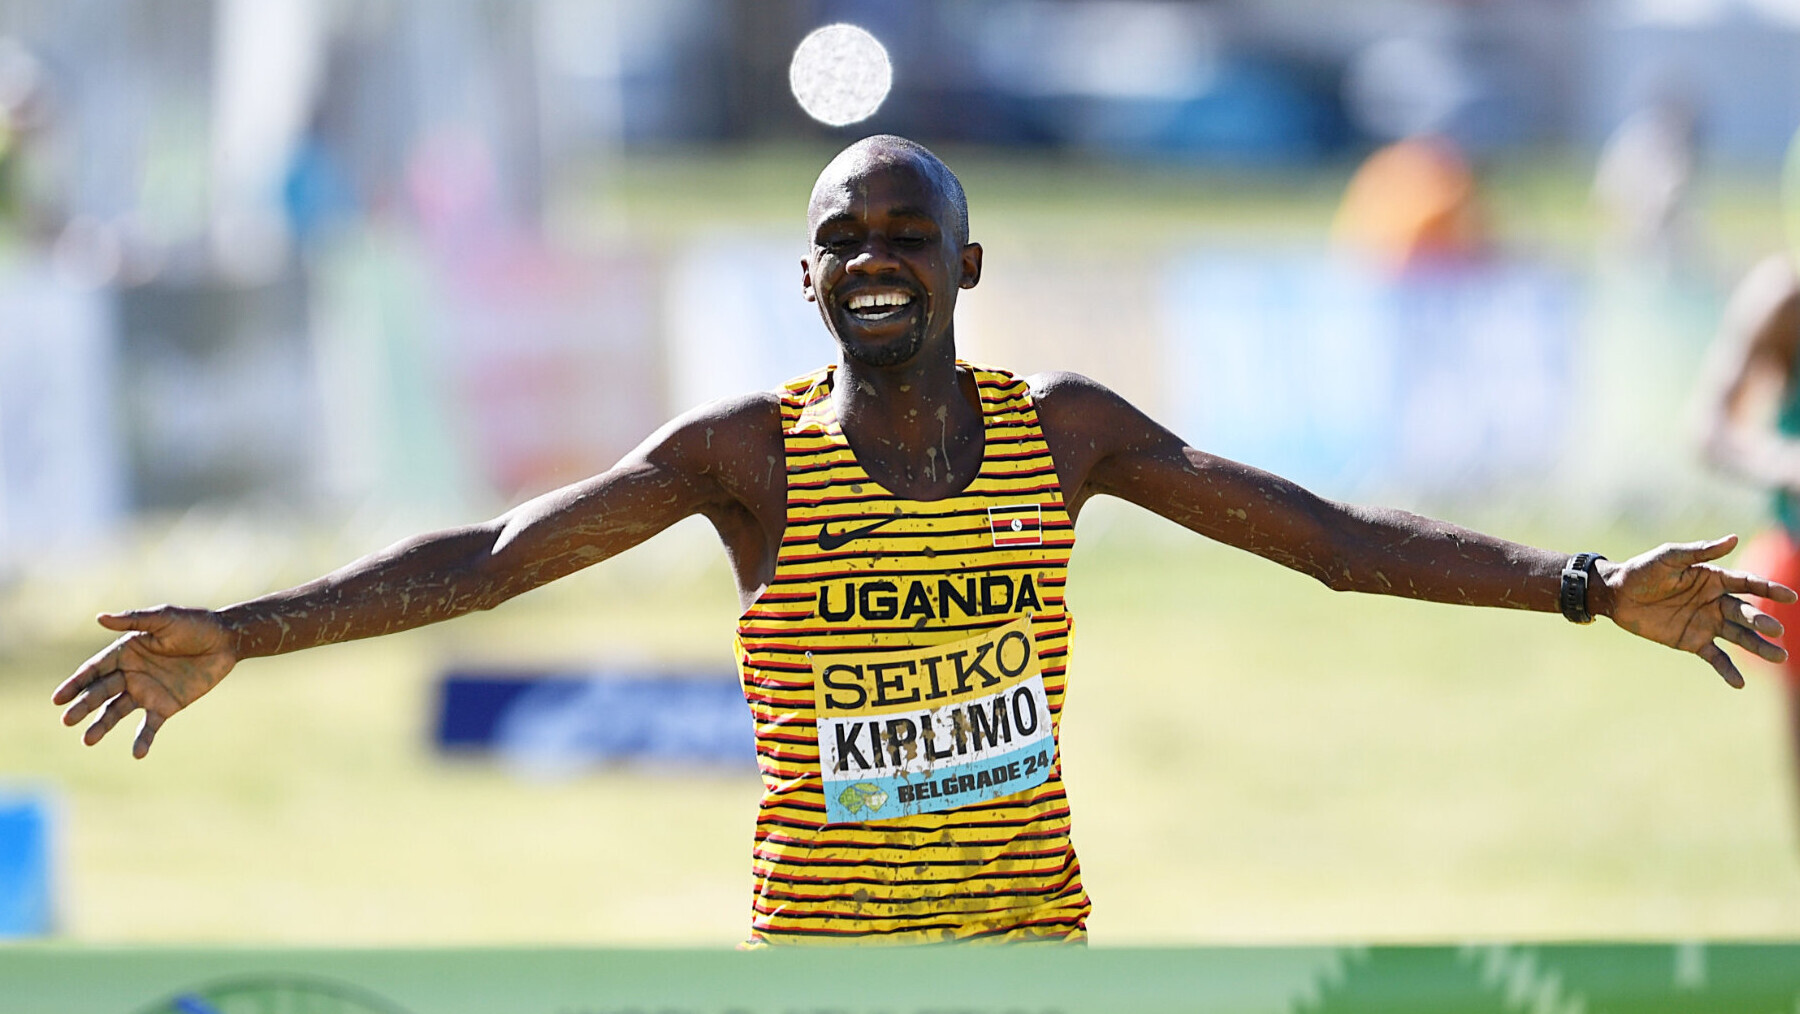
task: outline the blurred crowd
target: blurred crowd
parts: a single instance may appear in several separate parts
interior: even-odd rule
[[[995,276],[990,303],[972,308],[970,346],[996,358],[1054,349],[1084,367],[1162,412],[1192,439],[1348,495],[1477,496],[1600,468],[1614,507],[1667,499],[1675,412],[1735,264],[1710,248],[1695,186],[1712,165],[1773,178],[1800,114],[1800,4],[1785,0],[1407,0],[1346,4],[1325,0],[916,0],[380,0],[5,0],[0,3],[0,565],[89,539],[132,516],[221,502],[327,514],[376,500],[458,515],[601,468],[674,410],[751,383],[773,383],[830,355],[793,290],[797,236],[726,222],[703,243],[670,257],[554,220],[637,154],[839,143],[876,130],[1019,157],[1313,174],[1342,190],[1335,219],[1313,248],[1198,235],[1170,250],[1088,269],[1034,262],[1042,283]],[[1591,172],[1599,267],[1554,262],[1506,247],[1483,195],[1484,167],[1542,157]],[[895,69],[893,91],[874,118],[843,129],[812,123],[787,94],[786,61],[806,31],[834,20],[861,24],[885,44]],[[1657,409],[1593,403],[1586,382],[1621,371]],[[1233,379],[1243,403],[1185,404],[1179,392],[1200,375]],[[743,321],[742,341],[720,348],[693,306],[701,297]],[[1150,269],[1149,311],[1116,298]],[[1082,334],[1030,308],[1076,300],[1055,317],[1091,328]]]

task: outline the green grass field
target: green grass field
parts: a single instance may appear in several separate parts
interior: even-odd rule
[[[1636,641],[1605,623],[1579,630],[1557,618],[1346,596],[1105,501],[1084,517],[1071,592],[1079,624],[1064,748],[1097,944],[1800,937],[1800,848],[1772,675],[1754,670],[1747,691],[1731,693],[1698,660]],[[405,945],[541,943],[730,945],[746,929],[755,775],[599,771],[561,781],[527,781],[486,762],[438,758],[427,746],[432,680],[453,662],[561,663],[645,659],[726,667],[735,598],[708,531],[691,522],[622,558],[488,613],[410,634],[245,664],[217,693],[168,725],[149,761],[133,763],[123,740],[85,750],[47,701],[52,685],[105,639],[76,621],[97,609],[140,600],[226,601],[316,571],[330,556],[374,547],[355,534],[305,541],[223,522],[151,531],[121,547],[114,560],[13,587],[1,613],[12,630],[0,674],[0,773],[54,790],[63,802],[63,934],[75,942]],[[1504,533],[1624,553],[1647,544],[1639,533]]]

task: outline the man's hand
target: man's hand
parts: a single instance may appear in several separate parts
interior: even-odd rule
[[[145,757],[159,728],[168,718],[211,690],[229,673],[237,660],[231,634],[209,611],[162,606],[151,609],[100,615],[97,622],[111,630],[127,632],[105,649],[92,657],[54,691],[53,703],[71,705],[63,715],[64,724],[72,726],[104,705],[104,709],[83,735],[84,742],[93,746],[130,713],[141,708],[145,713],[132,749],[135,758]]]
[[[1778,663],[1788,658],[1786,650],[1766,639],[1782,635],[1780,622],[1737,596],[1751,595],[1786,603],[1796,601],[1796,590],[1752,574],[1720,568],[1708,562],[1723,557],[1737,545],[1736,535],[1708,542],[1664,545],[1612,567],[1601,563],[1603,582],[1612,602],[1607,614],[1623,629],[1661,644],[1697,654],[1709,663],[1730,686],[1741,689],[1745,680],[1727,653],[1714,642],[1721,638],[1749,650],[1767,661]]]

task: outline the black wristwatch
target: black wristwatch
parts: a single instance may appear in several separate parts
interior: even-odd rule
[[[1606,558],[1599,554],[1590,552],[1582,552],[1573,556],[1562,570],[1559,601],[1561,611],[1565,618],[1576,624],[1589,624],[1595,618],[1588,605],[1588,592],[1591,569],[1594,563]]]

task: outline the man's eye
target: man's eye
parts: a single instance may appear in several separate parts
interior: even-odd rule
[[[909,247],[917,247],[922,246],[927,242],[926,237],[921,235],[903,234],[894,237],[893,242],[897,245]]]

